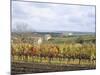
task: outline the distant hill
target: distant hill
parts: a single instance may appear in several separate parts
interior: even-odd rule
[[[47,34],[50,34],[52,36],[66,36],[79,35],[95,35],[95,32],[80,32],[68,31],[61,31],[49,32],[38,32],[34,31],[36,32],[12,32],[12,35],[16,35],[14,34],[18,35],[23,34],[23,35],[27,35],[28,37],[28,35],[35,36],[43,36]]]

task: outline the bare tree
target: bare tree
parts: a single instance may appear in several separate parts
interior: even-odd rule
[[[16,23],[15,27],[11,29],[13,30],[11,31],[18,32],[31,32],[36,30],[32,29],[32,27],[25,23]]]

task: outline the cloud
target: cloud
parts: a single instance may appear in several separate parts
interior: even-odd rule
[[[28,2],[12,1],[12,29],[14,29],[16,27],[17,23],[24,23],[28,24],[29,28],[31,28],[30,30],[34,29],[38,31],[61,31],[59,30],[64,31],[73,31],[90,32],[95,32],[95,7],[93,6],[88,6],[72,5],[68,5],[58,4],[42,3]]]

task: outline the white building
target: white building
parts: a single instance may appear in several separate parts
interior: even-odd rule
[[[40,36],[37,41],[37,44],[40,45],[42,44],[43,40]]]
[[[68,33],[69,36],[72,36],[74,34],[72,33]]]
[[[45,36],[45,40],[47,40],[47,41],[51,39],[53,37],[49,34],[46,34]]]

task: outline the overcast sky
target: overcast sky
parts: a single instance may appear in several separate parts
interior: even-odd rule
[[[72,5],[57,4],[45,3],[28,2],[14,1],[12,1],[12,30],[16,29],[16,27],[18,24],[22,25],[24,24],[22,23],[27,24],[28,29],[34,31],[34,30],[39,31],[46,32],[51,31],[49,32],[54,31],[72,31],[89,32],[95,32],[95,7],[93,6],[88,6]]]

